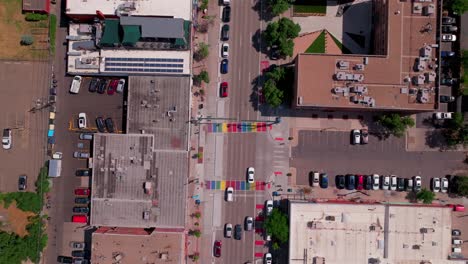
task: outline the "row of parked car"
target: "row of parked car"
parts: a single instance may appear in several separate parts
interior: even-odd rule
[[[96,121],[96,125],[99,132],[104,133],[106,132],[113,133],[115,132],[115,127],[112,118],[106,118],[105,120],[101,117],[97,117],[95,123]],[[78,127],[81,129],[86,129],[88,126],[87,121],[87,117],[86,113],[79,113],[78,118]]]
[[[221,55],[223,59],[221,60],[220,71],[223,75],[228,73],[229,60],[228,62],[229,50],[229,44],[227,43],[223,43],[221,49]],[[224,6],[222,12],[222,22],[227,23],[231,22],[230,21],[231,13],[230,1],[223,1]],[[225,24],[221,29],[222,29],[221,34],[221,38],[224,42],[225,41],[229,40],[229,25]]]
[[[97,78],[93,78],[90,83],[88,88],[89,92],[93,93],[96,92],[100,94],[104,94],[107,89],[107,94],[112,96],[115,92],[119,93],[123,93],[126,81],[124,80],[126,79],[111,79],[109,80]]]

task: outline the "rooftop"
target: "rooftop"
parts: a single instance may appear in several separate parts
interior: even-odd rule
[[[184,251],[184,237],[183,233],[159,233],[154,232],[150,235],[111,234],[98,230],[92,234],[92,250],[91,261],[95,264],[112,264],[116,263],[116,258],[119,254],[122,260],[117,263],[142,263],[165,264],[177,264],[182,263]]]
[[[94,138],[94,142],[92,187],[91,226],[132,227],[146,228],[153,227],[179,227],[184,226],[185,216],[185,183],[188,166],[188,157],[186,152],[160,152],[154,148],[154,135],[124,134],[103,134],[97,133]]]
[[[109,0],[105,1],[99,0],[67,0],[66,9],[66,14],[70,16],[89,15],[96,15],[97,10],[108,16],[124,15],[133,16],[155,16],[181,18],[187,20],[191,20],[192,2],[184,0],[174,0],[170,1],[162,0]]]
[[[451,209],[447,207],[433,207],[398,205],[368,204],[309,203],[297,202],[290,202],[290,211],[289,264],[318,263],[318,259],[328,264],[355,263],[368,263],[372,259],[377,259],[386,264],[398,263],[419,264],[423,261],[432,261],[429,263],[457,263],[447,259],[451,251]]]
[[[155,139],[154,145],[156,149],[173,150],[188,150],[188,144],[190,85],[190,77],[134,76],[130,76],[128,81],[130,89],[128,95],[127,133],[148,134],[153,134]]]
[[[50,11],[50,1],[46,0],[23,0],[22,3],[22,7],[23,11],[31,11],[49,13]]]
[[[432,2],[417,3],[410,1],[388,1],[374,0],[371,5],[383,4],[382,12],[386,12],[387,20],[373,27],[380,27],[375,38],[386,55],[359,55],[299,54],[296,59],[296,96],[294,104],[298,107],[316,107],[376,109],[395,109],[425,111],[433,110],[435,106],[435,73],[437,66],[435,49],[431,48],[432,43],[436,45],[437,9],[431,14],[426,16],[424,12],[415,12],[418,10],[425,10]],[[384,14],[375,14],[384,18]]]

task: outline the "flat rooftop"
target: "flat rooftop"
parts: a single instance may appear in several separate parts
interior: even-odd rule
[[[190,77],[152,76],[130,76],[128,80],[129,85],[128,94],[127,129],[127,133],[146,134],[153,134],[155,140],[154,145],[155,149],[167,150],[188,151],[188,144],[190,92]]]
[[[91,262],[95,264],[133,263],[175,264],[183,263],[184,247],[184,233],[159,233],[154,232],[150,235],[111,234],[107,233],[100,233],[99,230],[92,234],[92,245]],[[118,254],[122,257],[119,263],[115,258]]]
[[[387,55],[357,55],[299,54],[296,58],[296,96],[294,104],[299,108],[317,108],[324,107],[348,109],[352,108],[367,109],[374,109],[428,111],[435,109],[435,87],[439,85],[435,84],[435,73],[437,65],[435,49],[430,46],[436,44],[437,8],[433,9],[434,13],[430,15],[425,15],[421,12],[415,14],[414,9],[417,4],[417,10],[424,10],[431,5],[437,6],[437,1],[420,3],[411,1],[386,1],[387,23]],[[363,91],[355,92],[351,87],[363,86],[367,88]],[[416,69],[416,64],[419,60],[422,68]]]
[[[292,201],[290,205],[289,264],[320,263],[334,264],[351,263],[370,263],[369,259],[378,259],[382,263],[390,264],[394,263],[419,264],[423,261],[432,261],[429,263],[461,263],[447,260],[451,252],[451,208],[445,207],[433,207],[373,204],[306,203]]]
[[[130,227],[144,228],[155,227],[183,227],[185,223],[185,203],[186,189],[185,184],[188,167],[188,154],[184,152],[159,152],[154,148],[154,135],[122,134],[103,134],[97,133],[94,138],[93,169],[92,181],[91,226]]]
[[[105,1],[99,0],[67,0],[66,7],[66,14],[70,16],[89,15],[96,15],[97,10],[108,16],[115,16],[119,14],[131,16],[155,16],[180,18],[191,21],[192,2],[185,0],[173,0],[171,1],[163,0],[109,0]]]

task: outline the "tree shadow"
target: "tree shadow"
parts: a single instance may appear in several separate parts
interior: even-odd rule
[[[272,21],[275,17],[271,12],[267,5],[266,0],[259,0],[261,1],[257,1],[253,7],[252,5],[252,9],[257,12],[258,15],[260,20],[262,20],[266,22],[268,22]]]
[[[441,130],[437,130],[433,129],[435,130],[430,130],[426,131],[425,136],[426,137],[425,140],[426,145],[430,147],[431,148],[438,148],[442,150],[447,149],[445,137],[444,138],[443,134]]]
[[[263,41],[262,37],[262,33],[259,28],[253,35],[251,39],[252,43],[252,45],[257,52],[260,52],[264,54],[267,54],[268,50],[268,48],[266,45],[262,45],[262,41]]]
[[[252,92],[251,92],[249,101],[251,104],[254,111],[258,111],[259,109],[260,95],[260,91],[259,89],[261,85],[262,80],[262,76],[261,75],[254,77],[251,81],[252,88]]]
[[[405,198],[411,203],[417,203],[417,200],[416,193],[412,191],[408,192]]]

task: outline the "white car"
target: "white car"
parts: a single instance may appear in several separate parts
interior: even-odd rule
[[[70,88],[70,93],[76,94],[79,93],[80,87],[81,87],[82,77],[80,76],[75,76],[72,81]]]
[[[86,114],[84,113],[79,113],[78,118],[78,125],[80,129],[83,129],[87,127],[87,121]]]
[[[125,81],[126,83],[125,79],[120,79],[117,86],[116,91],[118,93],[122,93],[124,89],[125,85]]]
[[[442,178],[441,181],[441,192],[446,193],[448,190],[449,186],[449,182],[447,178]]]
[[[395,191],[397,188],[397,176],[393,175],[389,176],[391,177],[390,182],[390,190]]]
[[[272,264],[272,254],[270,253],[265,253],[264,258],[264,264]]]
[[[352,130],[352,144],[357,145],[361,143],[361,134],[360,130],[354,129],[356,130]]]
[[[384,190],[389,190],[390,188],[390,177],[388,176],[381,176],[382,178],[382,184],[381,189]]]
[[[452,119],[453,113],[454,112],[437,112],[433,114],[434,119],[439,120],[441,120]]]
[[[2,145],[3,149],[7,150],[10,149],[11,149],[12,143],[12,134],[11,129],[5,129],[3,130]]]
[[[373,190],[379,190],[380,184],[380,179],[379,175],[375,174],[373,174]]]
[[[225,226],[225,237],[227,238],[231,238],[232,236],[233,225],[229,223],[228,222]]]
[[[432,181],[432,188],[433,192],[439,192],[441,188],[441,185],[440,178],[433,178]]]
[[[457,38],[456,39],[456,35],[452,34],[442,34],[441,36],[441,40],[447,42],[455,42]]]
[[[234,190],[233,187],[228,187],[226,190],[226,201],[228,202],[232,202],[233,200],[233,194]]]
[[[229,44],[227,43],[223,43],[222,46],[221,50],[222,54],[223,59],[224,58],[227,58],[229,55]]]
[[[420,191],[422,187],[422,181],[421,176],[414,176],[414,186],[413,190],[416,192]]]
[[[273,210],[273,201],[271,200],[267,200],[265,204],[266,214],[267,216],[270,215]]]
[[[319,173],[315,171],[315,172],[312,173],[312,186],[314,187],[318,187],[319,185]]]
[[[249,167],[247,171],[247,182],[250,183],[254,183],[254,179],[255,169],[253,167]]]

